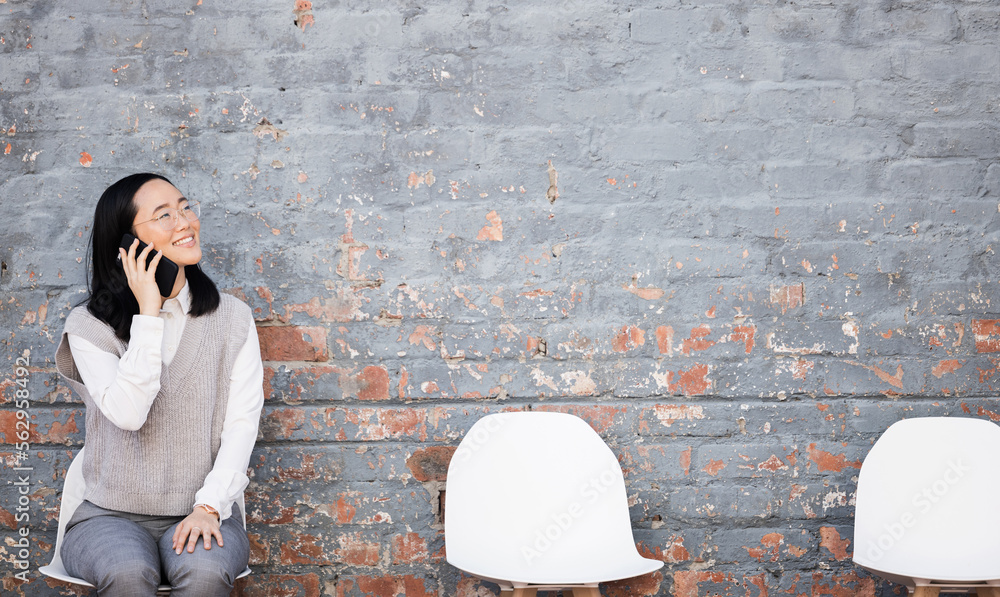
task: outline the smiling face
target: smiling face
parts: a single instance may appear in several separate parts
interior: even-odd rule
[[[162,250],[164,256],[180,266],[191,265],[198,264],[202,255],[199,236],[200,221],[196,220],[192,222],[183,217],[174,217],[177,209],[182,208],[188,204],[188,200],[172,184],[160,179],[153,179],[142,185],[132,199],[137,211],[133,226],[136,236],[142,241],[151,245],[156,250]],[[170,229],[164,230],[156,219],[166,214],[171,224]]]

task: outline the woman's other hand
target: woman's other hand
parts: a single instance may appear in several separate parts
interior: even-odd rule
[[[129,286],[135,296],[140,308],[140,315],[159,316],[162,300],[155,278],[155,272],[163,251],[159,251],[149,264],[148,268],[144,265],[153,246],[149,245],[136,257],[135,253],[139,242],[137,238],[129,248],[127,252],[123,248],[119,248],[122,263]]]
[[[186,545],[188,553],[193,553],[199,538],[203,539],[204,549],[211,550],[211,538],[215,537],[219,546],[223,548],[223,539],[220,528],[222,524],[216,516],[199,507],[195,507],[191,514],[181,521],[176,527],[172,540],[172,547],[177,554],[181,553]]]

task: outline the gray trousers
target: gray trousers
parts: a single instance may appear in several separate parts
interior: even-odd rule
[[[233,515],[221,523],[221,530],[225,546],[221,548],[213,538],[211,550],[204,549],[203,539],[199,539],[192,554],[185,549],[178,556],[172,548],[172,537],[176,526],[184,517],[148,516],[107,510],[84,500],[68,524],[61,550],[61,557],[68,572],[95,585],[101,597],[154,595],[160,583],[170,585],[175,596],[228,596],[236,578],[246,567],[249,557],[249,544],[238,507],[234,506]]]

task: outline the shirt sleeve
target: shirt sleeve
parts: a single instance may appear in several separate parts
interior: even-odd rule
[[[130,330],[131,335],[128,348],[120,358],[99,348],[89,341],[79,336],[68,334],[68,340],[73,358],[82,380],[95,405],[108,420],[121,429],[132,431],[140,429],[146,421],[149,410],[160,388],[160,377],[162,365],[161,349],[164,326],[164,321],[158,317],[134,315]]]
[[[232,515],[232,507],[250,482],[246,474],[256,439],[260,416],[264,400],[263,389],[263,369],[256,327],[251,318],[247,339],[236,358],[230,380],[230,388],[219,450],[213,467],[196,495],[194,504],[205,504],[214,508],[219,512],[221,521]]]

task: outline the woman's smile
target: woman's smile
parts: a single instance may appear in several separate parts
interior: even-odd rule
[[[173,185],[160,179],[154,179],[143,184],[134,196],[134,203],[137,209],[134,225],[136,236],[157,250],[162,250],[163,256],[181,266],[198,264],[203,254],[199,243],[200,222],[197,218],[191,221],[177,211],[189,207],[190,203]],[[160,221],[166,221],[170,226],[164,230]]]

